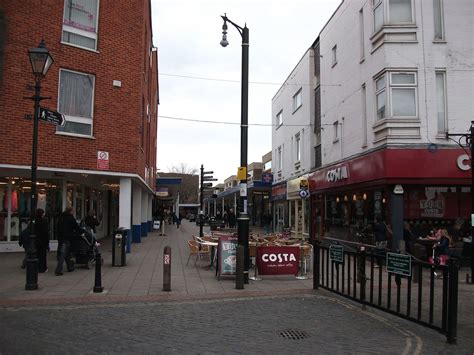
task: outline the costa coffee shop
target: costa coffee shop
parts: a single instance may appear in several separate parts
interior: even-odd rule
[[[395,239],[402,238],[404,220],[412,224],[412,230],[416,236],[424,236],[433,228],[447,228],[455,237],[462,222],[467,226],[470,220],[472,195],[470,188],[471,182],[470,159],[463,149],[432,149],[406,149],[394,148],[381,150],[324,168],[311,174],[309,178],[312,209],[312,238],[333,237],[353,240],[358,229],[373,223],[375,216],[380,215],[386,223],[391,224]]]

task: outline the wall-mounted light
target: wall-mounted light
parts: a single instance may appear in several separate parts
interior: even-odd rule
[[[382,200],[382,203],[386,203],[386,201],[385,196]]]
[[[340,202],[340,198],[338,197],[336,197],[336,202],[339,203]]]
[[[346,195],[344,195],[344,201],[348,201],[348,196]]]
[[[353,196],[353,201],[356,201],[357,200],[357,196],[355,193]]]
[[[367,194],[365,193],[363,193],[363,200],[366,200],[367,198]]]

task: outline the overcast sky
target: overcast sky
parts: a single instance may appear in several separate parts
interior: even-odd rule
[[[272,98],[314,40],[342,0],[151,0],[154,44],[158,49],[158,59],[160,104],[158,110],[157,167],[162,172],[168,172],[171,167],[184,164],[191,168],[199,168],[203,163],[206,171],[213,171],[219,183],[231,175],[235,175],[240,164],[240,151],[241,43],[241,36],[233,26],[228,24],[228,46],[224,48],[220,46],[223,22],[220,16],[226,13],[228,18],[243,28],[245,22],[249,30],[250,45],[249,50],[249,94],[248,163],[261,162],[262,156],[271,151],[271,102]],[[214,121],[222,123],[202,123],[197,121]]]

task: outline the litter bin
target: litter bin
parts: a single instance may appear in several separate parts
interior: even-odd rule
[[[112,266],[126,266],[126,253],[127,235],[127,231],[123,228],[118,228],[115,232],[112,241]]]

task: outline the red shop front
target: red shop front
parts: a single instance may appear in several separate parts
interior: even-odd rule
[[[375,217],[379,214],[386,223],[391,225],[396,241],[401,240],[404,222],[409,222],[416,236],[423,236],[433,228],[447,228],[454,236],[462,234],[462,221],[467,228],[471,210],[472,195],[470,190],[471,180],[470,159],[462,149],[407,149],[393,148],[381,150],[330,166],[315,172],[309,177],[312,208],[312,238],[333,237],[344,239],[355,240],[355,232],[373,223]]]

